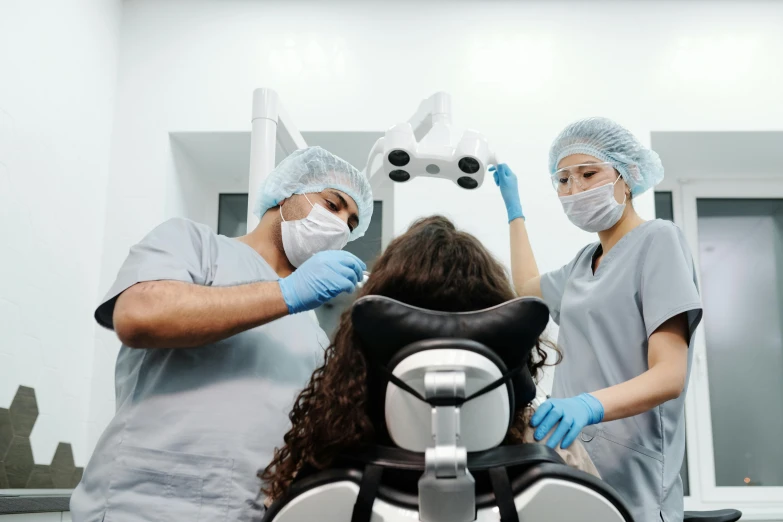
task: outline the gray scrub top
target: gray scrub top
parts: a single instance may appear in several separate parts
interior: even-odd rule
[[[693,333],[701,319],[701,305],[693,260],[681,230],[670,221],[654,220],[643,224],[629,232],[604,256],[594,275],[592,268],[593,260],[599,251],[600,243],[588,245],[566,266],[541,276],[541,292],[559,329],[558,343],[565,357],[555,372],[553,396],[561,398],[591,392],[627,381],[648,370],[648,339],[666,320],[686,312],[689,326],[688,377],[690,373],[693,350]],[[680,471],[685,450],[684,391],[679,397],[642,414],[585,428],[580,436],[602,477],[624,497],[638,522],[683,521],[683,492]]]
[[[186,521],[248,520],[252,513],[249,501],[257,496],[260,484],[255,471],[271,462],[274,448],[283,444],[283,436],[290,424],[287,416],[299,391],[306,385],[314,369],[321,364],[329,339],[307,313],[285,317],[210,345],[179,349],[135,349],[122,345],[116,363],[116,414],[100,439],[70,504],[74,522],[177,520]],[[111,329],[115,298],[131,285],[144,281],[171,280],[209,286],[227,286],[279,279],[276,273],[254,249],[236,240],[214,234],[208,227],[183,219],[173,219],[159,226],[131,250],[110,291],[96,312],[96,320]]]

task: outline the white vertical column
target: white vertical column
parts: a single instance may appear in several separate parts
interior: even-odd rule
[[[275,91],[268,89],[256,89],[253,94],[252,124],[248,194],[247,225],[247,232],[251,232],[257,225],[260,220],[252,213],[259,191],[260,187],[267,176],[275,167],[276,140],[279,109],[279,97]]]

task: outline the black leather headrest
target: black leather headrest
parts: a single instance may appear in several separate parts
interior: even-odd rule
[[[443,312],[424,309],[409,305],[384,296],[372,295],[363,297],[355,302],[352,309],[352,320],[354,331],[361,342],[364,355],[368,362],[368,384],[369,396],[368,411],[379,434],[388,436],[384,419],[386,381],[377,376],[373,370],[375,364],[387,367],[399,352],[413,343],[429,339],[464,339],[480,343],[496,354],[509,370],[525,363],[533,347],[548,323],[549,317],[548,307],[538,298],[519,298],[488,309],[469,312]],[[516,405],[520,407],[535,398],[535,383],[526,370],[512,381]]]
[[[384,296],[370,295],[356,301],[352,310],[352,321],[354,330],[361,340],[368,360],[386,365],[399,350],[414,342],[434,338],[456,338],[472,340],[481,343],[500,356],[509,368],[515,367],[526,357],[547,325],[550,313],[544,302],[536,298],[519,298],[488,309],[469,312],[443,312],[424,309],[409,305]]]

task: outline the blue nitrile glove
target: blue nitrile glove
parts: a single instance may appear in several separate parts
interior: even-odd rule
[[[601,422],[604,416],[604,408],[600,401],[590,394],[584,393],[575,397],[563,399],[549,399],[538,408],[531,419],[531,426],[537,427],[533,437],[540,442],[553,428],[557,427],[551,437],[547,440],[546,445],[554,450],[559,445],[564,449],[568,448],[575,440],[584,427]]]
[[[524,218],[519,195],[517,177],[506,164],[498,164],[500,165],[490,167],[488,171],[493,172],[495,183],[499,186],[507,211],[509,223],[515,219],[520,218]]]
[[[294,314],[314,309],[342,293],[354,291],[358,282],[362,280],[363,275],[366,265],[357,257],[349,252],[338,250],[330,250],[317,253],[307,260],[289,276],[278,280],[286,304],[290,314]]]

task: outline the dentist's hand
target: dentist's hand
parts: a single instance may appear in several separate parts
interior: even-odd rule
[[[531,420],[531,426],[537,429],[534,434],[534,438],[538,441],[544,439],[551,430],[557,426],[551,437],[547,440],[546,445],[554,450],[559,445],[564,449],[568,448],[575,440],[584,427],[601,422],[604,416],[604,408],[600,401],[590,394],[585,393],[575,397],[564,399],[549,399],[537,409]]]
[[[515,219],[520,218],[524,219],[524,215],[522,209],[519,195],[517,177],[506,164],[499,164],[497,167],[491,166],[488,171],[493,172],[495,183],[499,186],[507,211],[509,223]]]
[[[349,252],[335,250],[320,252],[312,256],[290,275],[279,280],[280,289],[290,314],[312,310],[344,292],[353,292],[357,285],[362,279],[366,265],[357,257]]]

